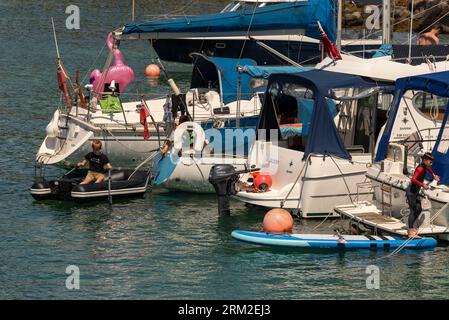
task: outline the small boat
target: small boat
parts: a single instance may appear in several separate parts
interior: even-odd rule
[[[316,234],[301,234],[271,233],[235,230],[231,234],[234,239],[253,244],[270,246],[285,247],[293,247],[313,249],[325,249],[348,250],[362,249],[377,250],[384,250],[395,249],[399,247],[406,249],[426,249],[433,248],[437,245],[437,241],[433,238],[423,238],[408,240],[403,238],[388,236],[342,235]]]
[[[39,200],[74,200],[79,202],[110,197],[131,197],[142,196],[147,190],[150,174],[146,171],[120,170],[112,170],[110,177],[110,185],[107,177],[103,183],[94,183],[83,185],[80,184],[86,174],[86,170],[81,170],[77,169],[68,172],[60,178],[52,180],[47,180],[42,177],[37,177],[30,190],[34,199]]]

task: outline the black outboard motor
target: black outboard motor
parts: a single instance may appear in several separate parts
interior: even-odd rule
[[[242,172],[237,172],[233,166],[229,164],[219,164],[213,166],[210,171],[209,178],[209,182],[213,185],[218,197],[218,208],[219,216],[230,215],[230,196],[236,194],[237,192],[235,185],[239,179],[239,174]]]
[[[255,167],[254,165],[249,168],[245,165],[245,169],[237,171],[232,165],[228,164],[219,164],[213,166],[210,171],[209,178],[209,182],[213,185],[218,197],[218,210],[220,216],[226,215],[230,215],[230,208],[229,204],[231,195],[235,195],[238,191],[236,186],[239,179],[239,174],[246,173],[258,171],[261,169]]]

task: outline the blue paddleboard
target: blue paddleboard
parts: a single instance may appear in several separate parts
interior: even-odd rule
[[[390,249],[394,249],[402,245],[406,242],[404,249],[419,249],[432,248],[437,245],[437,241],[433,238],[423,238],[410,240],[389,236],[374,236],[352,235],[343,235],[340,237],[336,235],[314,234],[284,234],[244,231],[236,230],[231,233],[232,237],[238,240],[253,244],[272,246],[309,248],[322,249]]]

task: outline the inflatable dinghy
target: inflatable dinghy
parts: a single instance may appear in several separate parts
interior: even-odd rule
[[[149,178],[149,173],[145,171],[141,171],[125,170],[112,170],[111,175],[110,191],[108,178],[106,173],[106,180],[101,183],[93,183],[85,185],[80,185],[87,172],[86,170],[70,171],[60,178],[53,180],[47,180],[44,178],[37,178],[31,188],[31,194],[35,200],[41,200],[53,199],[58,200],[69,200],[84,201],[102,198],[106,198],[110,195],[113,197],[129,197],[142,196],[147,190]]]
[[[236,230],[232,232],[232,237],[238,240],[253,244],[270,246],[287,247],[294,247],[314,249],[334,249],[338,250],[369,249],[374,250],[381,249],[383,250],[394,249],[404,245],[404,249],[424,249],[433,248],[437,245],[437,241],[433,238],[420,238],[407,241],[407,239],[389,236],[375,236],[353,235],[336,235],[314,234],[284,234],[244,231]]]

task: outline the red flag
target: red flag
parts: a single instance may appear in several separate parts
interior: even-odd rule
[[[65,97],[66,101],[67,108],[70,109],[71,107],[71,98],[68,91],[66,83],[66,77],[64,73],[60,67],[59,66],[57,74],[58,84],[59,89],[64,92]]]
[[[150,136],[148,127],[147,118],[149,115],[150,117],[150,111],[147,106],[145,102],[141,105],[140,114],[140,122],[144,127],[144,140],[148,140]]]
[[[321,34],[321,39],[323,46],[324,49],[329,56],[334,60],[341,60],[342,58],[339,51],[327,36],[318,20],[318,24]]]

